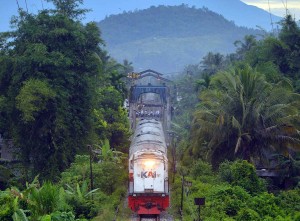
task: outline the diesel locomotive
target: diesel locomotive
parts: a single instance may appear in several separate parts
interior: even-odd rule
[[[169,189],[168,170],[167,147],[163,127],[160,121],[156,119],[140,119],[136,126],[135,131],[132,137],[129,153],[129,173],[128,202],[130,209],[141,217],[157,217],[158,220],[161,212],[166,210],[169,205]]]

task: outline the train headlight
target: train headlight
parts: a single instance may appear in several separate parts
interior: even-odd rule
[[[165,194],[162,194],[162,197],[165,197]]]
[[[144,165],[148,168],[150,168],[154,166],[155,162],[156,161],[150,160],[148,160],[144,162]]]
[[[133,194],[133,197],[136,197],[136,194]]]

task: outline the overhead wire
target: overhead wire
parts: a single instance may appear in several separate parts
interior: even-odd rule
[[[41,0],[42,9],[44,10],[43,0]]]
[[[287,0],[284,2],[284,0],[281,0],[285,9],[286,13],[287,16],[288,12],[288,8],[287,4],[288,4]]]
[[[274,33],[274,29],[272,16],[270,4],[270,1],[268,0],[269,13],[271,22],[272,30],[273,34]]]
[[[18,0],[16,0],[18,8],[18,10],[20,10],[20,6]]]
[[[28,9],[27,0],[25,0],[25,3],[27,12],[28,14]]]

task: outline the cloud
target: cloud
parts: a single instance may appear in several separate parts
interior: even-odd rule
[[[286,13],[286,6],[287,8],[289,13],[294,16],[298,21],[300,18],[300,1],[298,0],[252,0],[242,0],[243,2],[247,4],[256,6],[265,10],[269,11],[270,8],[271,13],[279,16],[284,17]]]
[[[300,1],[298,0],[268,0],[241,0],[247,4],[254,5],[260,7],[260,6],[264,8],[269,8],[269,3],[271,8],[285,8],[286,6],[289,8],[299,8],[300,10]]]

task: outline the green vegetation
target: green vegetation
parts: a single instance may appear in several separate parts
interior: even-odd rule
[[[0,220],[68,221],[77,220],[112,220],[116,209],[126,192],[127,164],[125,160],[129,142],[128,138],[130,134],[126,110],[123,109],[123,102],[128,93],[122,79],[127,71],[132,68],[128,61],[124,61],[124,66],[113,60],[103,48],[100,32],[95,23],[81,24],[80,19],[87,10],[77,8],[82,4],[82,0],[70,0],[66,1],[50,0],[55,6],[55,10],[43,10],[36,14],[31,14],[20,10],[19,15],[12,18],[13,31],[0,34],[0,133],[5,140],[12,140],[14,147],[19,149],[16,163],[10,165],[1,159],[0,174],[1,189],[0,196]],[[30,184],[25,182],[35,180]]]
[[[130,133],[126,110],[122,106],[127,94],[126,86],[122,79],[127,71],[132,71],[131,63],[125,59],[123,65],[110,58],[104,49],[99,30],[95,23],[82,24],[79,19],[86,11],[78,8],[82,0],[49,0],[55,4],[55,10],[44,10],[35,15],[22,11],[11,21],[16,30],[0,34],[0,133],[6,141],[11,141],[20,151],[15,165],[4,164],[0,166],[0,220],[58,221],[115,220],[115,212],[123,206],[126,195],[127,165],[127,155]],[[177,89],[181,99],[174,99],[173,120],[173,129],[176,133],[178,167],[172,185],[172,206],[169,211],[176,218],[183,214],[184,220],[193,220],[197,218],[197,208],[192,200],[196,197],[206,197],[206,204],[201,210],[201,216],[208,220],[300,220],[299,164],[299,119],[300,29],[289,14],[282,22],[282,28],[278,36],[267,35],[259,41],[252,36],[246,36],[243,41],[236,41],[237,52],[225,56],[219,53],[208,53],[199,64],[187,66],[177,83]],[[256,173],[256,167],[267,168],[278,174],[278,178],[260,179]],[[180,215],[182,178],[193,183],[191,187],[185,187],[182,213]],[[199,11],[181,6],[173,9],[175,18],[179,9],[193,17]],[[166,10],[165,6],[154,8],[149,11]],[[204,10],[205,18],[210,17],[212,13]]]
[[[63,172],[59,184],[53,184],[49,182],[45,182],[41,185],[36,177],[34,181],[30,184],[26,183],[26,188],[22,190],[12,187],[4,191],[0,191],[0,200],[1,204],[0,211],[0,220],[6,221],[13,220],[39,220],[43,221],[50,220],[67,220],[65,221],[85,220],[94,218],[96,220],[112,220],[112,216],[114,216],[115,208],[119,205],[121,200],[126,195],[126,189],[123,184],[126,182],[127,174],[122,168],[123,162],[115,163],[108,161],[103,161],[100,163],[92,163],[94,178],[94,189],[91,190],[89,156],[85,155],[77,155],[75,160],[69,168]]]
[[[287,43],[283,36],[289,36],[293,39],[298,39],[300,29],[288,15],[282,23],[283,27],[278,37],[270,35],[259,41],[252,36],[246,36],[244,41],[236,41],[237,49],[236,53],[225,56],[218,53],[208,53],[198,65],[187,65],[185,72],[177,82],[177,89],[182,100],[176,103],[175,110],[175,121],[174,128],[183,138],[180,142],[187,142],[182,153],[183,161],[187,154],[195,159],[200,158],[211,161],[214,167],[226,159],[232,160],[238,158],[242,158],[257,164],[263,164],[271,154],[280,154],[284,156],[289,156],[296,160],[295,155],[291,150],[299,151],[299,95],[297,91],[299,71],[296,60],[298,51]],[[277,49],[276,45],[269,44],[270,40],[279,42],[286,49],[285,53],[281,53],[279,57],[274,57],[277,53],[261,54]],[[285,68],[290,72],[281,72],[281,63],[275,59],[284,59],[289,62]],[[289,59],[292,53],[295,59]]]
[[[297,131],[293,124],[298,117],[299,95],[295,94],[289,82],[283,80],[273,84],[266,82],[263,75],[253,70],[248,66],[241,66],[231,71],[219,73],[212,77],[209,89],[202,91],[200,95],[201,102],[195,112],[193,124],[193,136],[197,146],[199,146],[205,141],[207,141],[208,154],[211,156],[211,160],[218,160],[218,156],[221,152],[229,157],[234,155],[258,164],[258,161],[263,161],[270,149],[275,149],[280,153],[286,153],[288,149],[294,149],[299,148],[299,142],[297,138]]]
[[[183,214],[184,220],[191,221],[198,218],[198,206],[194,205],[194,198],[199,197],[205,197],[205,206],[201,206],[201,218],[205,220],[242,220],[256,221],[279,220],[299,220],[300,189],[280,191],[276,194],[266,192],[266,184],[261,178],[257,177],[255,170],[252,164],[241,160],[233,162],[225,162],[220,165],[220,171],[213,172],[209,164],[198,159],[190,169],[184,179],[192,182],[192,186],[184,188]],[[174,216],[179,218],[180,201],[182,180],[179,173],[172,187],[172,207],[170,211]]]
[[[172,186],[173,206],[170,212],[179,219],[180,215],[180,199],[183,174],[186,180],[194,182],[192,187],[185,187],[183,215],[184,220],[193,220],[197,218],[197,209],[193,201],[194,197],[206,197],[206,205],[201,208],[201,217],[205,220],[299,220],[299,162],[300,158],[299,115],[300,100],[299,89],[299,49],[300,28],[289,14],[281,23],[282,27],[278,36],[266,35],[259,41],[253,36],[245,36],[244,40],[235,42],[236,52],[225,56],[218,53],[208,53],[199,64],[187,66],[184,72],[177,80],[177,89],[181,99],[175,106],[173,129],[180,138],[177,151],[181,166],[175,178],[175,182]],[[256,168],[264,168],[268,172],[275,172],[277,176],[264,179],[259,178],[256,173]]]

